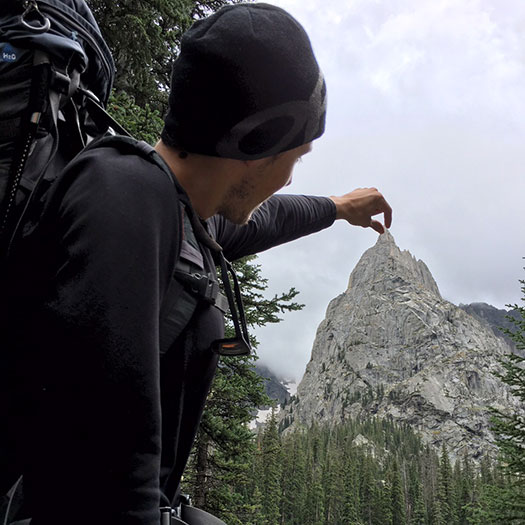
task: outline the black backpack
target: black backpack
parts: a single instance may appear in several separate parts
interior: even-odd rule
[[[0,282],[2,264],[7,258],[10,247],[20,233],[29,213],[45,196],[47,190],[66,164],[89,144],[98,146],[110,142],[133,153],[152,157],[151,147],[133,140],[120,137],[109,138],[112,134],[130,135],[103,110],[109,97],[115,73],[113,59],[90,10],[84,0],[0,0]],[[241,303],[239,292],[235,290],[235,300],[227,286],[228,301],[220,295],[216,281],[207,275],[199,275],[187,268],[177,268],[168,299],[181,296],[185,289],[192,291],[174,309],[167,303],[162,305],[166,313],[161,332],[162,346],[164,351],[182,329],[181,321],[190,316],[198,300],[208,300],[224,311],[229,303]],[[177,513],[171,508],[162,509],[162,523],[219,525],[223,522],[205,512],[180,502]],[[216,351],[222,354],[233,355],[248,353],[250,349],[241,305],[241,319],[232,311],[237,337],[218,341]],[[0,519],[6,524],[23,504],[21,478],[5,497],[0,491]],[[213,243],[198,223],[195,219],[191,225],[201,241]],[[221,255],[220,263],[223,280],[227,280],[231,267]],[[4,472],[7,481],[16,472]],[[219,253],[220,246],[208,246]],[[154,158],[163,170],[169,170]]]
[[[109,98],[115,71],[113,59],[94,18],[84,0],[1,0],[0,8],[0,258],[5,256],[21,222],[21,218],[32,201],[42,195],[49,184],[66,164],[93,139],[109,132],[111,127],[120,133],[127,133],[103,109]]]
[[[216,340],[213,350],[222,355],[242,355],[250,352],[249,338],[238,284],[231,265],[223,256],[221,248],[206,231],[193,210],[185,193],[172,175],[169,168],[151,146],[129,137],[115,136],[106,136],[92,142],[86,149],[108,147],[118,149],[121,153],[139,156],[146,159],[159,168],[168,176],[178,190],[179,202],[189,220],[184,225],[185,236],[193,238],[210,249],[214,253],[220,269],[226,297],[221,293],[219,284],[213,274],[203,272],[199,267],[192,264],[190,256],[183,257],[183,248],[162,304],[160,315],[160,353],[165,354],[189,321],[199,302],[204,301],[215,306],[225,313],[229,310],[231,314],[236,333],[235,337]],[[203,510],[193,507],[189,498],[180,494],[179,487],[171,487],[172,507],[161,507],[161,525],[226,525],[223,521]],[[30,519],[25,517],[23,481],[18,472],[12,472],[11,482],[15,482],[4,496],[0,491],[0,525],[30,525]],[[233,292],[229,284],[229,274],[235,283]],[[0,471],[0,479],[6,474]]]

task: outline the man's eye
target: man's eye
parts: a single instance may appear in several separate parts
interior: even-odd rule
[[[299,157],[296,159],[296,163],[298,163],[302,162],[302,157]]]

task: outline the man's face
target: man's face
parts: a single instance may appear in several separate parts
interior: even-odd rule
[[[272,157],[251,162],[248,172],[240,182],[232,187],[218,213],[235,224],[246,224],[255,209],[281,188],[291,183],[293,169],[298,160],[312,149],[312,145],[309,143]]]

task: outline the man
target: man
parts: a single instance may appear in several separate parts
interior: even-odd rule
[[[10,308],[11,342],[14,349],[13,377],[16,405],[7,424],[15,463],[23,473],[27,515],[33,516],[33,524],[159,524],[159,506],[169,505],[184,468],[217,363],[216,344],[223,336],[223,317],[216,297],[187,306],[181,295],[172,300],[173,278],[184,264],[197,266],[209,286],[216,285],[215,266],[223,254],[230,261],[329,227],[336,218],[381,232],[391,223],[391,209],[377,189],[360,189],[340,197],[271,196],[290,181],[295,162],[311,150],[313,141],[325,131],[325,85],[305,31],[287,12],[264,3],[228,6],[195,25],[183,37],[180,56],[175,62],[165,128],[154,152],[138,155],[108,144],[88,149],[69,165],[52,188],[37,226],[28,229],[13,256],[13,295]],[[169,174],[151,160],[157,154],[169,168]],[[384,225],[373,217],[384,213]]]

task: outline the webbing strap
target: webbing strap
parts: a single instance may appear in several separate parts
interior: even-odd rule
[[[190,321],[199,303],[203,301],[218,308],[225,314],[228,310],[228,301],[221,293],[218,281],[212,273],[206,271],[204,260],[199,250],[192,246],[196,241],[193,235],[193,230],[185,212],[185,207],[181,206],[181,210],[183,214],[184,236],[180,254],[174,272],[162,303],[160,318],[160,350],[161,356],[168,351]]]
[[[127,137],[131,137],[130,133],[125,128],[109,115],[101,105],[95,101],[94,95],[89,91],[83,89],[79,89],[80,92],[86,96],[86,105],[89,113],[94,122],[99,126],[110,127],[117,133]]]
[[[182,332],[191,318],[197,306],[198,302],[197,297],[185,289],[184,285],[173,276],[163,301],[160,319],[160,332],[159,339],[160,355],[165,354]]]

